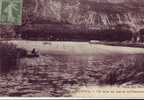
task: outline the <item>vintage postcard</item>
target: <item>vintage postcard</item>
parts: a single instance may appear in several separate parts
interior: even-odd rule
[[[0,97],[18,97],[23,98],[27,97],[52,98],[105,98],[103,99],[112,98],[144,98],[144,0],[0,0]]]

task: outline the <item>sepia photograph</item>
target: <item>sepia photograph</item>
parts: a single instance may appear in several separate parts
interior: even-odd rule
[[[0,0],[0,97],[47,97],[90,98],[128,98],[132,97],[134,98],[138,97],[142,98],[144,94],[144,0]]]

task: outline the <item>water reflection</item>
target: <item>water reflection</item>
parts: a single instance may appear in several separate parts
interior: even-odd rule
[[[105,71],[107,67],[105,66],[111,66],[115,59],[116,60],[121,58],[117,56],[117,54],[114,60],[113,57],[115,56],[110,56],[102,55],[98,56],[92,55],[58,55],[51,54],[47,55],[43,55],[38,58],[25,58],[21,60],[21,65],[19,66],[19,70],[14,71],[9,73],[9,74],[2,76],[1,74],[0,84],[1,96],[53,96],[57,97],[62,96],[70,96],[70,91],[75,90],[80,86],[82,86],[90,84],[99,84],[101,78],[105,72]]]

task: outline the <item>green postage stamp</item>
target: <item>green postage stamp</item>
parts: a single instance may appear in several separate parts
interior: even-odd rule
[[[22,20],[22,0],[0,0],[0,24],[9,24],[20,25]]]

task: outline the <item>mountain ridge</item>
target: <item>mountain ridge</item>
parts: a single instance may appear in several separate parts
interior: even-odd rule
[[[74,0],[70,1],[64,0],[31,0],[33,1],[30,3],[26,3],[31,1],[25,0],[24,3],[25,8],[24,15],[26,11],[27,12],[32,15],[29,17],[33,16],[30,21],[35,24],[40,24],[37,22],[46,23],[44,24],[51,22],[51,23],[55,23],[77,25],[82,25],[100,27],[98,26],[109,27],[114,26],[120,24],[126,24],[130,26],[135,28],[135,30],[138,29],[138,30],[143,27],[144,23],[144,19],[143,21],[144,15],[144,9],[143,11],[144,5],[144,0]],[[29,9],[27,6],[27,5],[30,7]]]

